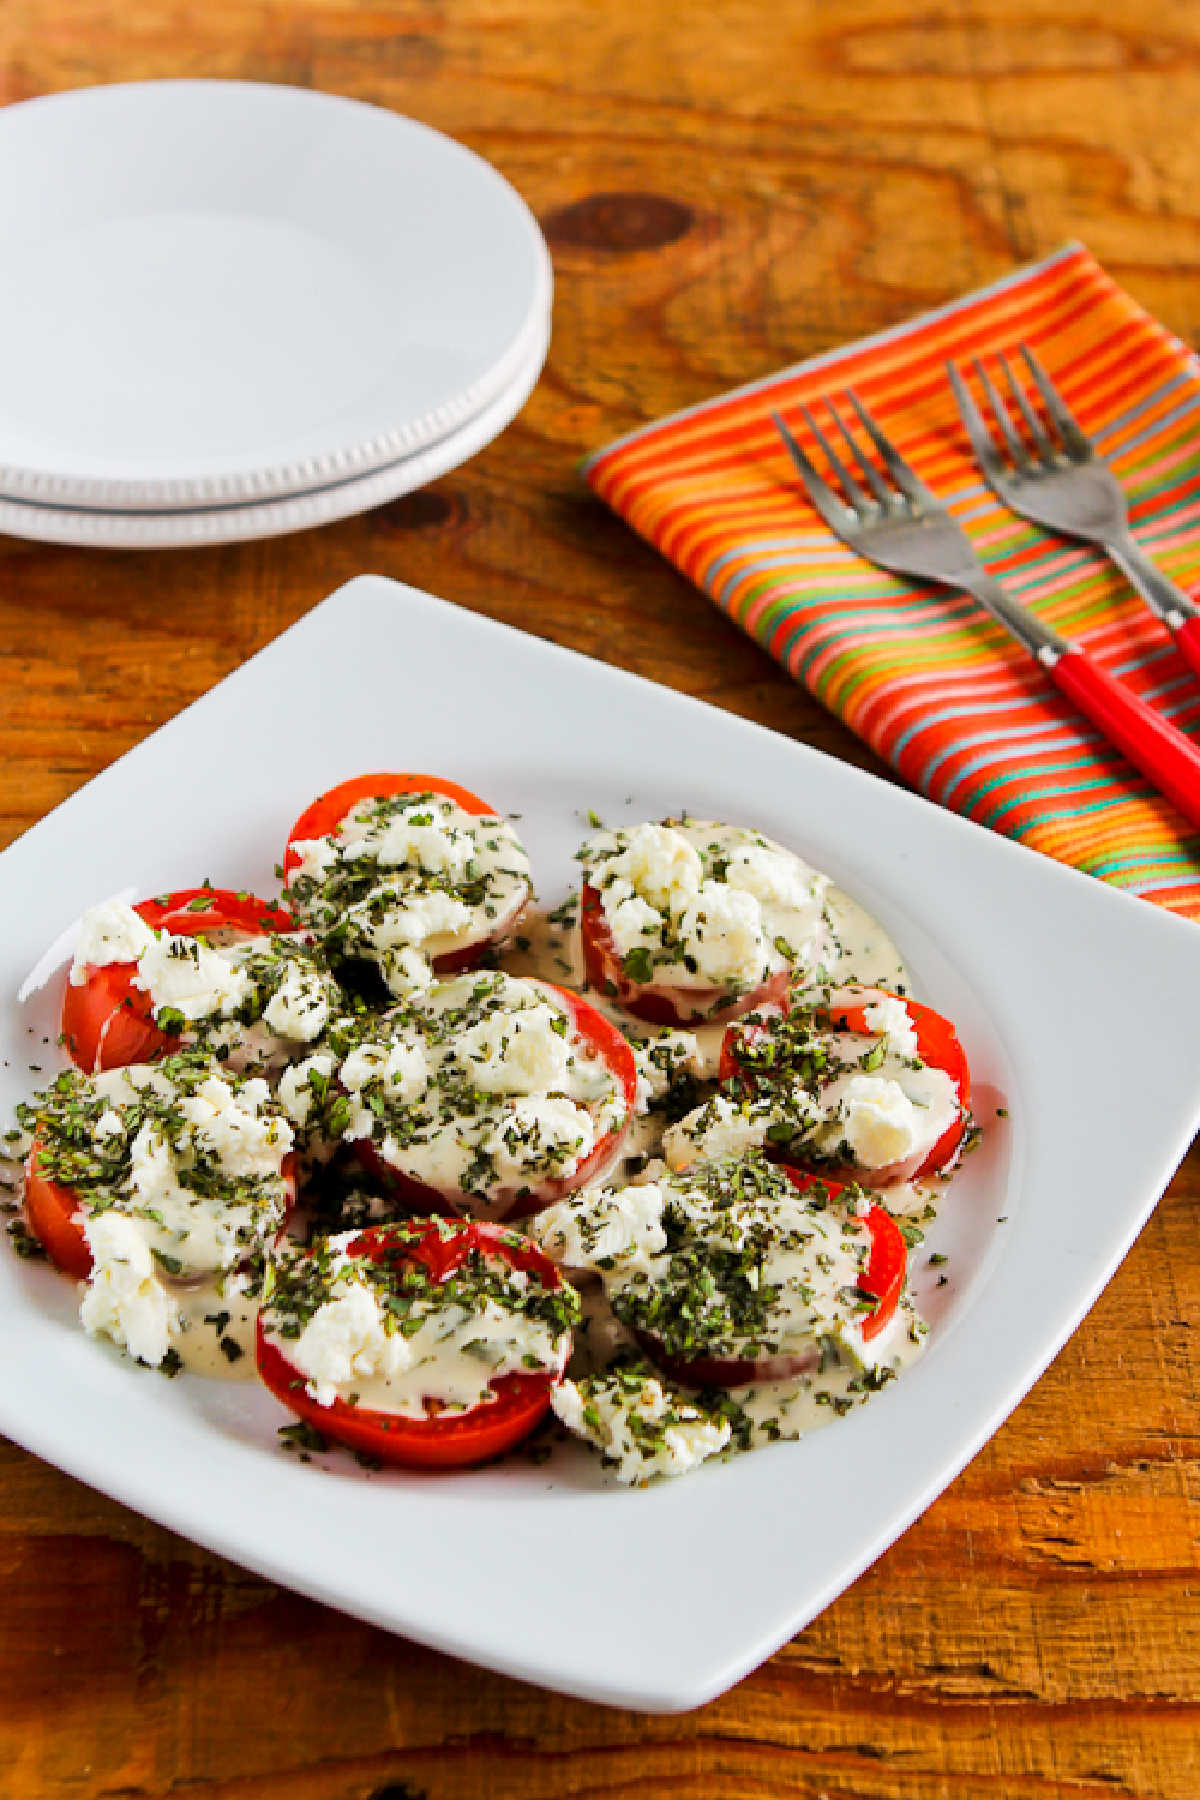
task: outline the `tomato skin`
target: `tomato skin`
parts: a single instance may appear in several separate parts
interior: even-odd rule
[[[51,1262],[62,1272],[78,1279],[85,1279],[92,1273],[93,1260],[84,1229],[85,1206],[75,1188],[54,1182],[40,1172],[38,1165],[40,1143],[36,1134],[25,1167],[25,1210],[30,1229],[42,1244]],[[286,1206],[279,1230],[283,1230],[295,1204],[297,1184],[297,1160],[290,1152],[283,1160],[281,1171],[286,1187]]]
[[[830,1028],[868,1036],[873,1035],[865,1019],[866,1008],[882,999],[899,999],[907,1011],[917,1039],[918,1055],[927,1065],[948,1075],[955,1087],[961,1114],[944,1132],[915,1169],[892,1173],[882,1170],[869,1171],[871,1179],[878,1184],[900,1180],[915,1180],[942,1172],[950,1166],[964,1135],[971,1088],[969,1065],[952,1023],[932,1008],[884,989],[862,989],[817,1011],[816,1019]],[[730,1027],[723,1036],[718,1072],[721,1082],[735,1081],[752,1090],[757,1084],[754,1073],[744,1068],[737,1055],[740,1044],[770,1034],[770,1021]],[[790,1010],[786,997],[778,1007],[778,1016],[784,1016]],[[855,1179],[860,1170],[837,1170],[848,1179]]]
[[[946,1073],[954,1083],[963,1113],[969,1108],[971,1088],[969,1065],[953,1024],[932,1008],[904,997],[903,1001],[917,1038],[918,1054],[925,1063]],[[963,1138],[966,1119],[961,1115],[937,1141],[911,1180],[938,1173],[951,1163]],[[872,1000],[868,998],[862,1003],[831,1004],[828,1015],[831,1024],[850,1031],[866,1031],[865,1008]]]
[[[635,982],[625,972],[604,913],[601,891],[586,882],[581,891],[580,930],[584,965],[589,986],[616,999],[618,1005],[635,1016],[660,1025],[688,1027],[716,1019],[735,1019],[748,1011],[781,998],[787,992],[793,972],[787,966],[745,994],[730,1000],[723,988],[687,988]]]
[[[815,1345],[793,1354],[759,1358],[680,1358],[664,1355],[649,1334],[637,1333],[642,1346],[668,1375],[687,1386],[733,1388],[754,1382],[789,1379],[819,1367],[821,1349]],[[864,1218],[872,1243],[860,1286],[877,1299],[876,1307],[858,1323],[862,1336],[866,1342],[878,1335],[893,1318],[904,1286],[907,1262],[907,1245],[894,1219],[883,1207],[873,1204]],[[843,1184],[818,1177],[789,1165],[780,1165],[781,1170],[801,1193],[816,1185],[821,1187],[835,1200],[844,1192]]]
[[[525,1195],[516,1197],[498,1222],[509,1224],[527,1218],[601,1175],[617,1159],[634,1117],[637,1091],[637,1069],[632,1048],[617,1027],[580,995],[543,979],[527,977],[528,984],[549,993],[569,1016],[572,1033],[588,1050],[601,1056],[621,1089],[625,1107],[625,1122],[616,1130],[603,1134],[570,1177],[550,1178]],[[371,1139],[356,1140],[353,1148],[366,1169],[417,1212],[460,1218],[464,1197],[461,1188],[442,1189],[427,1184],[386,1162]]]
[[[136,963],[87,965],[83,983],[73,984],[68,976],[62,1003],[61,1030],[70,1058],[85,1074],[154,1060],[178,1048],[181,1040],[158,1029],[149,995],[134,985]],[[294,931],[297,925],[289,912],[275,903],[230,890],[203,887],[180,890],[138,903],[133,909],[153,930],[166,930],[176,935],[203,936],[207,931],[230,930],[253,936]]]
[[[511,1374],[497,1377],[490,1384],[496,1399],[463,1412],[430,1414],[416,1419],[351,1405],[339,1398],[322,1406],[305,1391],[306,1379],[268,1335],[260,1314],[256,1334],[256,1363],[265,1385],[281,1403],[333,1441],[394,1466],[429,1469],[463,1468],[488,1461],[527,1437],[549,1409],[552,1391],[560,1377],[548,1372]],[[500,1257],[554,1289],[562,1283],[558,1268],[533,1244],[510,1245],[501,1227],[479,1222],[465,1223],[447,1237],[446,1226],[435,1220],[416,1220],[401,1231],[389,1226],[368,1227],[348,1246],[352,1254],[367,1254],[377,1261],[415,1257],[424,1263],[435,1280],[445,1279],[474,1248]],[[564,1365],[571,1348],[568,1336],[563,1355]],[[412,1238],[425,1225],[424,1236]]]
[[[328,836],[360,800],[410,793],[433,793],[451,801],[473,816],[498,816],[494,808],[471,791],[442,777],[421,773],[378,772],[350,778],[318,797],[302,812],[288,833],[282,868],[285,883],[299,861],[294,844]],[[530,887],[521,903],[481,938],[432,958],[432,967],[437,975],[447,975],[475,968],[486,950],[510,931],[527,906],[532,891]]]
[[[81,1205],[76,1190],[54,1182],[40,1172],[38,1165],[40,1144],[36,1135],[25,1166],[25,1210],[29,1228],[42,1244],[54,1266],[62,1272],[78,1279],[86,1278],[91,1272],[92,1258],[80,1218]]]

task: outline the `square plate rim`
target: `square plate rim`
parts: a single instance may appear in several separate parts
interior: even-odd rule
[[[203,1529],[185,1508],[150,1502],[136,1481],[114,1482],[102,1453],[63,1458],[54,1427],[12,1434],[52,1462],[212,1549],[305,1593],[434,1647],[584,1698],[651,1711],[677,1711],[700,1705],[741,1677],[827,1604],[941,1492],[1029,1388],[1088,1309],[1152,1209],[1200,1116],[1200,1102],[1192,1092],[1172,1098],[1168,1132],[1148,1165],[1137,1204],[1121,1208],[1121,1228],[1076,1278],[1072,1305],[1059,1311],[1036,1351],[953,1441],[873,1536],[800,1603],[776,1607],[754,1632],[744,1627],[737,1645],[697,1656],[672,1676],[632,1683],[584,1655],[552,1669],[545,1660],[429,1619],[409,1619],[361,1593],[348,1597],[338,1584],[308,1570],[301,1579],[291,1564],[256,1545],[244,1545],[237,1531]],[[55,820],[58,830],[156,756],[164,736],[249,683],[286,640],[319,635],[327,622],[401,602],[437,633],[448,629],[458,643],[464,631],[540,665],[550,659],[575,669],[581,681],[606,683],[610,690],[734,736],[824,770],[829,779],[864,794],[885,792],[887,813],[923,818],[935,833],[967,834],[977,854],[1023,872],[1017,883],[1060,896],[1154,946],[1197,958],[1200,944],[1190,924],[1045,859],[853,766],[693,698],[437,599],[385,577],[360,576],[343,585],[236,670],[15,840],[0,858],[0,897],[15,850],[22,861]],[[612,1505],[647,1504],[658,1513],[675,1507],[670,1485],[641,1496],[612,1496]],[[9,1430],[13,1410],[0,1394],[0,1426]],[[905,1387],[926,1370],[923,1363],[906,1378]],[[757,1458],[740,1459],[737,1468],[759,1463]],[[989,1303],[986,1291],[969,1310]],[[720,1481],[733,1469],[711,1472]],[[862,1425],[858,1416],[841,1427]]]

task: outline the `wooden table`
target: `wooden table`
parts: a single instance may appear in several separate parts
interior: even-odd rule
[[[937,303],[1078,235],[1175,332],[1200,338],[1200,9],[1188,0],[971,0],[914,10],[890,0],[720,0],[684,11],[669,0],[296,0],[219,0],[190,10],[155,0],[116,10],[91,0],[10,0],[0,14],[0,99],[96,82],[178,74],[309,84],[409,112],[456,135],[497,163],[532,203],[553,246],[558,283],[553,350],[544,379],[519,421],[469,468],[373,514],[292,539],[192,552],[104,555],[0,540],[0,833],[8,840],[234,667],[351,574],[376,570],[680,688],[870,767],[870,756],[584,490],[574,472],[579,453],[647,419]],[[225,1565],[10,1447],[0,1445],[0,1795],[6,1800],[531,1800],[669,1794],[676,1800],[945,1800],[1195,1796],[1200,1790],[1200,1627],[1196,1533],[1200,1168],[1193,1154],[1097,1309],[1022,1407],[955,1485],[870,1573],[758,1673],[698,1714],[652,1719],[561,1699],[399,1642]]]

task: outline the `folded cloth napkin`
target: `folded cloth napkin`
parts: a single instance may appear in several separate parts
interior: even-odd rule
[[[1163,569],[1185,588],[1200,580],[1200,361],[1116,285],[1082,245],[1073,247],[909,324],[816,358],[646,427],[603,449],[584,466],[590,486],[917,789],[949,807],[1076,867],[1180,913],[1200,918],[1200,836],[1074,711],[1022,649],[968,598],[898,580],[863,562],[830,535],[806,500],[769,416],[852,386],[917,472],[953,509],[991,571],[1058,631],[1074,639],[1178,725],[1200,735],[1200,689],[1164,630],[1100,553],[1044,533],[1007,513],[981,481],[946,379],[943,363],[1030,344],[1126,489],[1135,534]]]

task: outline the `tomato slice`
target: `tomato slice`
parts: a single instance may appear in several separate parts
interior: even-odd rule
[[[78,1279],[86,1278],[92,1270],[92,1258],[83,1229],[82,1204],[75,1189],[54,1182],[41,1172],[39,1165],[40,1143],[37,1135],[26,1161],[24,1203],[29,1228],[42,1244],[51,1262],[62,1272]]]
[[[410,793],[433,793],[451,801],[471,815],[497,817],[496,810],[476,794],[443,777],[421,773],[378,772],[350,778],[321,795],[304,810],[289,831],[282,865],[285,884],[299,860],[294,844],[329,836],[360,800]],[[434,972],[443,975],[475,968],[486,949],[508,933],[528,903],[528,891],[518,904],[477,939],[433,958]]]
[[[948,1075],[956,1090],[961,1111],[959,1117],[936,1142],[913,1175],[905,1178],[915,1179],[942,1171],[951,1163],[963,1138],[971,1091],[969,1066],[953,1024],[935,1009],[901,996],[916,1036],[919,1056],[927,1065]],[[831,1000],[827,1014],[830,1024],[846,1031],[870,1035],[865,1016],[866,1008],[880,999],[897,998],[884,990],[865,990],[846,1001]]]
[[[584,964],[589,986],[615,999],[622,1008],[638,1017],[660,1025],[692,1027],[707,1021],[735,1019],[752,1009],[782,998],[789,986],[793,970],[786,967],[743,995],[730,1000],[726,990],[718,987],[686,987],[635,981],[626,973],[604,912],[601,891],[586,882],[581,891],[580,928]]]
[[[548,1372],[516,1373],[497,1377],[489,1384],[494,1398],[462,1412],[439,1412],[429,1400],[424,1419],[355,1406],[339,1398],[323,1405],[306,1393],[306,1378],[267,1331],[260,1313],[256,1336],[256,1362],[262,1380],[279,1401],[330,1440],[394,1466],[429,1468],[460,1468],[487,1461],[526,1438],[549,1409],[552,1389],[561,1377]],[[475,1250],[500,1258],[537,1279],[546,1288],[557,1288],[562,1280],[555,1264],[530,1241],[511,1242],[512,1234],[493,1224],[475,1222],[449,1224],[436,1220],[416,1220],[405,1226],[378,1226],[365,1229],[349,1244],[349,1254],[367,1256],[379,1263],[421,1262],[437,1282],[445,1279]],[[563,1363],[571,1350],[569,1336],[564,1348]]]
[[[39,1164],[40,1141],[36,1134],[25,1167],[25,1210],[30,1229],[43,1245],[51,1262],[64,1273],[81,1280],[90,1275],[93,1263],[84,1228],[86,1205],[74,1188],[54,1181],[42,1173]],[[281,1232],[295,1204],[297,1184],[297,1162],[294,1153],[288,1153],[281,1166],[287,1196],[285,1212],[279,1228]]]
[[[72,1061],[86,1073],[151,1061],[179,1047],[180,1039],[161,1031],[155,1022],[150,995],[134,985],[136,963],[88,965],[82,984],[66,983],[60,1023],[64,1042]],[[242,892],[206,887],[182,889],[138,903],[133,909],[151,928],[182,936],[200,936],[224,930],[248,937],[296,931],[296,921],[282,906]]]
[[[528,977],[528,983],[549,993],[568,1014],[572,1036],[589,1052],[600,1057],[621,1089],[625,1108],[624,1124],[602,1135],[571,1176],[550,1178],[513,1200],[501,1219],[511,1223],[528,1217],[590,1182],[601,1178],[619,1157],[634,1116],[637,1091],[637,1069],[632,1048],[617,1027],[578,993],[544,980]],[[438,1188],[425,1183],[384,1159],[371,1139],[357,1140],[354,1149],[366,1168],[416,1211],[460,1217],[466,1197],[460,1188]]]
[[[963,1138],[970,1101],[970,1070],[952,1022],[930,1007],[880,988],[850,990],[844,998],[834,997],[814,1017],[832,1030],[867,1036],[876,1035],[866,1021],[866,1009],[882,1000],[899,999],[905,1008],[916,1035],[919,1056],[926,1065],[947,1074],[953,1084],[960,1107],[959,1117],[946,1129],[916,1167],[899,1166],[894,1170],[872,1170],[869,1178],[877,1183],[919,1179],[948,1169]],[[723,1037],[719,1065],[719,1080],[740,1082],[746,1088],[757,1089],[761,1078],[743,1065],[738,1053],[741,1047],[771,1034],[770,1015],[765,1020],[732,1025]],[[776,1017],[783,1017],[791,1010],[786,996],[777,1008]],[[846,1170],[847,1179],[854,1179],[858,1171]]]
[[[795,1353],[763,1358],[677,1358],[664,1355],[650,1336],[638,1333],[640,1342],[662,1369],[674,1379],[688,1386],[740,1387],[755,1382],[790,1379],[820,1367],[820,1347],[816,1344]],[[883,1208],[874,1203],[863,1219],[871,1238],[867,1265],[858,1285],[876,1300],[875,1308],[858,1321],[862,1338],[868,1342],[879,1334],[892,1320],[904,1287],[908,1252],[903,1234],[893,1217]],[[779,1166],[801,1193],[818,1184],[835,1200],[844,1192],[844,1185],[786,1165]]]

